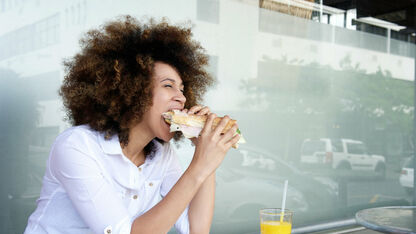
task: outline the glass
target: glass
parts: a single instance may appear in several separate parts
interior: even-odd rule
[[[383,30],[363,26],[364,23],[352,21],[369,10],[381,10],[389,6],[381,1],[350,1],[351,7],[344,1],[321,1],[334,8],[319,7],[318,1],[280,0],[233,0],[121,1],[117,5],[110,1],[71,0],[63,4],[48,0],[33,4],[29,1],[0,1],[0,11],[5,13],[0,15],[0,162],[0,209],[0,226],[5,233],[23,233],[28,217],[36,207],[50,147],[57,135],[69,127],[60,97],[57,92],[65,74],[61,61],[75,55],[80,49],[78,42],[83,33],[123,14],[129,14],[141,21],[147,16],[156,18],[167,17],[171,23],[192,21],[194,37],[206,50],[210,63],[207,69],[218,81],[218,85],[208,90],[202,103],[219,115],[229,115],[236,120],[248,143],[230,151],[217,172],[217,186],[214,217],[210,233],[258,233],[259,221],[258,211],[264,207],[274,207],[281,198],[285,178],[290,180],[286,205],[297,215],[292,224],[293,228],[323,222],[354,217],[357,206],[363,209],[374,206],[409,205],[413,199],[413,165],[404,163],[414,156],[413,138],[415,51],[415,34],[398,35],[412,30],[391,31],[391,37]],[[192,159],[194,148],[184,141],[176,152],[184,169]],[[356,154],[348,160],[350,164],[340,164],[343,158],[349,158],[347,139],[362,143],[366,154]],[[302,157],[314,154],[317,160],[310,164],[302,163]],[[331,166],[323,159],[332,154]],[[42,45],[45,33],[49,42]],[[383,14],[386,19],[397,14]],[[34,9],[38,14],[32,16]]]
[[[282,212],[282,208],[268,208],[260,210],[260,224],[261,234],[289,234],[291,233],[293,212],[292,212],[287,209],[285,209],[283,214]]]

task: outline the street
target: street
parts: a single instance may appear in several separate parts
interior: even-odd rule
[[[399,182],[399,173],[390,172],[387,175],[385,180],[368,180],[352,181],[347,183],[348,196],[347,197],[347,205],[351,206],[368,204],[397,200],[407,200],[410,204],[412,200],[411,195],[408,195],[402,187]]]

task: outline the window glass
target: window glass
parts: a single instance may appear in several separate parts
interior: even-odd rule
[[[326,143],[323,141],[317,140],[313,140],[311,141],[307,141],[303,143],[302,154],[305,155],[310,155],[316,152],[325,152],[326,150]]]
[[[57,2],[52,0],[36,1],[20,1],[14,4],[6,0],[0,0],[0,179],[2,186],[0,193],[0,226],[5,233],[23,233],[28,217],[35,208],[40,191],[50,147],[57,135],[69,127],[58,90],[65,75],[62,62],[80,51],[79,39],[85,32],[121,15],[129,14],[141,20],[147,16],[166,17],[173,23],[191,22],[193,35],[210,56],[207,70],[218,82],[205,95],[203,104],[220,116],[228,115],[237,120],[240,129],[247,143],[229,151],[217,174],[217,196],[211,233],[256,233],[259,229],[258,210],[262,207],[280,207],[285,178],[289,180],[287,208],[295,211],[293,228],[355,217],[356,210],[376,206],[413,205],[413,196],[400,182],[401,169],[414,154],[413,136],[415,56],[415,14],[410,14],[416,6],[408,1],[395,1],[394,8],[383,1],[226,0],[124,1],[94,1],[74,0]],[[192,159],[194,148],[186,141],[177,150],[183,169]],[[358,157],[345,161],[349,154],[363,154],[368,152],[372,157]],[[343,140],[347,140],[347,149],[343,151]],[[332,148],[332,152],[326,153],[327,148]],[[330,139],[327,143],[318,139]]]
[[[335,152],[344,152],[343,147],[341,140],[336,139],[332,139],[331,141],[332,145],[332,151]]]
[[[365,149],[363,144],[355,143],[346,143],[347,147],[347,149],[348,153],[353,154],[363,154],[365,153]]]
[[[219,23],[219,17],[220,13],[219,9],[220,3],[219,5],[219,0],[197,0],[197,19],[199,20],[217,24]]]
[[[413,168],[414,166],[414,159],[412,158],[408,158],[410,159],[407,159],[403,167],[408,168]]]

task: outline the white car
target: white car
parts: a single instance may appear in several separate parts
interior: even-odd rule
[[[348,139],[339,139],[321,138],[319,139],[307,139],[302,143],[300,160],[302,164],[319,165],[325,165],[331,168],[336,169],[368,171],[374,171],[381,177],[385,178],[385,158],[380,155],[375,155],[369,154],[364,143],[360,141]]]
[[[403,168],[402,168],[399,180],[401,185],[409,195],[413,193],[414,183],[414,179],[413,181],[414,175],[413,162],[413,158],[408,158],[403,165]]]

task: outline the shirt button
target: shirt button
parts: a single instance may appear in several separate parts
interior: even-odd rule
[[[138,169],[140,173],[142,170],[142,168],[140,167]]]
[[[105,228],[104,233],[105,234],[111,234],[112,232],[112,228],[113,227],[109,226]]]
[[[138,195],[134,195],[133,198],[135,201],[138,197]]]
[[[152,184],[150,181],[149,186],[153,186],[153,182]]]

